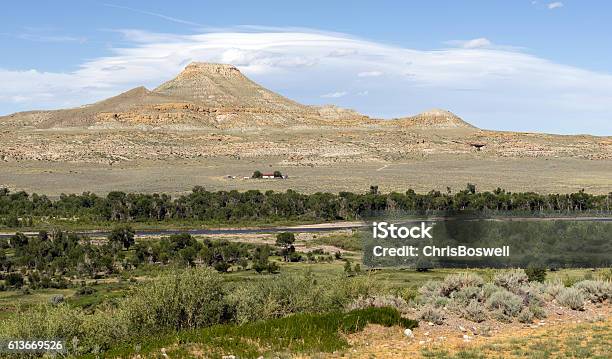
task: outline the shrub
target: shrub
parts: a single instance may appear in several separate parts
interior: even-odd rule
[[[492,283],[485,283],[482,287],[482,296],[483,300],[485,300],[489,298],[493,293],[497,292],[500,288],[495,285]]]
[[[539,319],[543,319],[547,317],[548,315],[546,311],[541,306],[535,305],[531,305],[529,308],[530,310],[533,314],[535,318]]]
[[[454,292],[466,287],[478,287],[484,284],[482,278],[477,275],[470,273],[460,273],[447,276],[443,281],[440,288],[440,293],[444,296],[450,296]]]
[[[520,269],[515,269],[500,273],[494,277],[494,283],[498,286],[502,287],[514,293],[516,293],[522,285],[528,283],[528,278],[524,270]]]
[[[119,308],[130,324],[131,329],[137,332],[142,331],[146,332],[173,329],[180,329],[202,327],[222,322],[227,308],[224,299],[225,291],[221,276],[211,269],[205,268],[190,269],[162,277],[136,289],[134,293],[123,301]]]
[[[422,308],[419,314],[419,319],[424,321],[431,322],[435,324],[439,325],[443,324],[445,318],[443,311],[431,305],[427,305]]]
[[[524,285],[519,288],[515,294],[516,294],[523,298],[523,302],[527,305],[539,305],[544,301],[543,296],[545,286],[541,283],[537,282],[531,282]]]
[[[506,314],[501,310],[496,310],[491,313],[491,317],[496,320],[500,322],[507,323],[511,323],[513,319],[512,317]]]
[[[465,306],[473,300],[481,301],[483,298],[482,288],[473,286],[468,286],[470,287],[465,287],[451,294],[451,297],[456,304],[460,306]]]
[[[85,316],[82,310],[78,308],[72,308],[65,304],[60,304],[56,306],[41,305],[28,309],[3,321],[0,333],[0,338],[6,339],[11,338],[71,338],[75,336],[80,337],[82,333],[82,326]]]
[[[544,282],[544,281],[546,277],[546,269],[544,268],[538,268],[530,267],[525,270],[525,274],[527,275],[529,281],[532,282],[540,282],[540,283]]]
[[[5,282],[7,286],[9,286],[17,288],[21,288],[24,284],[24,280],[23,276],[19,273],[13,272],[14,273],[10,273],[5,276]]]
[[[558,296],[559,292],[565,288],[564,284],[562,282],[556,281],[558,282],[554,282],[546,283],[545,286],[544,292],[549,295],[552,299],[554,299]]]
[[[372,296],[380,291],[380,286],[364,276],[349,278],[315,279],[311,274],[305,275],[282,275],[268,280],[243,283],[233,289],[229,297],[229,303],[235,311],[235,317],[238,323],[243,323],[255,320],[283,317],[292,313],[305,312],[311,313],[338,310],[342,310],[357,298]]]
[[[505,315],[510,317],[514,317],[518,315],[523,307],[523,303],[522,298],[506,290],[499,290],[491,295],[486,302],[488,308],[493,311],[499,311]]]
[[[431,281],[427,281],[424,285],[420,287],[418,291],[422,296],[426,297],[439,296],[441,295],[441,291],[442,283],[439,281],[435,281],[429,280]]]
[[[580,290],[575,288],[563,288],[559,293],[556,298],[558,302],[562,305],[570,308],[574,310],[583,310],[584,303],[585,299],[584,296]]]
[[[534,316],[533,312],[528,309],[529,308],[525,308],[519,313],[518,318],[519,322],[524,323],[532,323]]]
[[[466,319],[476,322],[481,322],[487,319],[486,312],[483,304],[475,300],[471,300],[467,306],[461,311],[461,316]]]
[[[414,288],[404,287],[406,288],[402,288],[397,292],[397,296],[401,297],[403,299],[407,302],[409,302],[415,300],[418,295],[418,290]]]
[[[76,292],[76,295],[82,296],[86,295],[90,295],[96,292],[96,289],[90,286],[81,286],[83,287],[79,287]]]
[[[61,295],[54,295],[49,298],[49,302],[50,304],[55,306],[60,304],[64,302],[64,296],[60,294]]]
[[[599,302],[603,302],[608,299],[612,296],[612,283],[599,280],[586,280],[576,283],[573,287],[584,293],[588,300],[595,303]]]

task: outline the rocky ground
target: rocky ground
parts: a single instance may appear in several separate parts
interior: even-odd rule
[[[412,330],[412,336],[408,336],[399,328],[388,328],[371,324],[362,332],[349,335],[347,338],[352,347],[347,353],[338,353],[320,356],[326,358],[398,358],[441,357],[463,351],[473,350],[487,357],[512,357],[512,352],[494,351],[495,346],[503,346],[501,343],[532,339],[531,345],[537,344],[536,338],[550,336],[570,335],[572,331],[581,331],[585,325],[604,325],[609,329],[612,324],[612,310],[609,304],[589,304],[584,311],[576,311],[548,302],[546,309],[549,313],[548,318],[528,324],[514,322],[508,324],[490,320],[480,323],[475,323],[458,317],[449,313],[443,325],[437,325],[423,321],[419,322],[419,327]]]

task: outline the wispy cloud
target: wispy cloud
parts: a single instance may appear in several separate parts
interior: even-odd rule
[[[15,36],[18,37],[17,38],[30,41],[41,42],[58,42],[56,43],[65,42],[74,42],[83,43],[87,42],[87,38],[85,37],[66,36],[58,35],[57,36],[51,35],[46,35],[27,33],[22,33]]]
[[[480,127],[515,130],[536,130],[567,133],[576,132],[612,134],[612,75],[556,63],[530,54],[492,45],[487,47],[462,46],[432,50],[413,49],[374,42],[348,36],[306,31],[235,31],[199,33],[194,35],[153,33],[132,30],[123,32],[129,46],[111,49],[111,54],[85,62],[73,72],[45,72],[37,69],[19,71],[0,69],[0,82],[12,85],[0,87],[0,113],[37,108],[54,108],[80,105],[115,95],[130,88],[142,85],[152,88],[174,76],[192,61],[231,62],[252,79],[289,97],[308,104],[321,104],[332,99],[342,98],[342,104],[367,114],[382,117],[400,117],[434,107],[449,108]],[[377,77],[357,77],[356,74],[374,71],[384,73],[384,81]]]
[[[467,49],[473,49],[489,47],[492,45],[492,42],[486,38],[474,38],[476,39],[464,40],[455,40],[447,41],[446,44],[453,46],[461,47]]]
[[[359,77],[377,77],[382,75],[383,73],[380,71],[364,71],[366,72],[361,72],[356,75]]]
[[[556,9],[564,7],[564,6],[563,2],[552,2],[547,5],[548,9]]]
[[[347,95],[347,92],[345,91],[337,91],[339,92],[334,92],[321,95],[320,97],[325,98],[338,98],[343,97]]]
[[[194,22],[174,17],[169,16],[162,14],[154,12],[138,9],[125,6],[106,3],[104,3],[103,6],[109,7],[126,10],[142,14],[160,18],[169,21],[181,24],[199,27],[205,26],[204,25]]]

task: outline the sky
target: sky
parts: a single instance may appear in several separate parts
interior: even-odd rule
[[[530,0],[496,1],[241,1],[62,1],[22,1],[4,3],[0,18],[0,115],[27,110],[72,107],[94,102],[142,85],[150,89],[175,76],[188,62],[197,61],[232,63],[253,80],[274,91],[305,104],[332,104],[353,109],[377,118],[393,118],[411,115],[433,108],[448,109],[478,127],[489,129],[570,134],[612,135],[612,18],[612,1],[534,1]]]

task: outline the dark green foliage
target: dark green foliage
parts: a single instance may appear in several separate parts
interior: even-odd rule
[[[524,270],[530,282],[536,281],[537,282],[543,283],[546,277],[546,269],[544,268],[539,268],[531,267]]]
[[[123,248],[128,249],[135,243],[134,236],[135,233],[131,226],[118,226],[112,229],[111,233],[108,237],[109,241],[114,245],[120,247],[118,248]]]
[[[295,237],[294,233],[287,232],[277,233],[276,240],[276,245],[282,248],[281,254],[285,261],[299,261],[295,256],[295,247],[292,245],[295,241]]]
[[[231,222],[263,220],[315,220],[320,221],[357,219],[372,212],[393,209],[406,211],[429,212],[481,211],[489,213],[500,212],[532,212],[568,213],[612,210],[612,195],[592,195],[581,191],[570,194],[513,193],[498,189],[492,192],[477,192],[474,185],[468,185],[467,189],[453,194],[434,191],[421,195],[412,190],[404,192],[380,193],[377,186],[372,186],[369,192],[357,194],[348,192],[303,194],[290,190],[283,192],[249,190],[244,192],[232,191],[210,192],[201,187],[195,187],[191,193],[173,199],[165,194],[146,194],[111,192],[104,198],[88,192],[79,195],[61,195],[59,199],[54,201],[45,196],[23,192],[10,193],[7,189],[0,192],[0,226],[18,228],[42,217],[61,218],[73,218],[84,223],[114,221],[130,222],[167,221],[206,221],[227,223]]]
[[[17,288],[21,288],[24,284],[24,280],[23,276],[19,273],[13,272],[15,273],[10,273],[5,276],[5,282],[7,286],[9,286]]]
[[[255,171],[254,171],[251,177],[251,178],[258,179],[262,178],[263,174],[262,175],[261,171],[257,170]]]
[[[276,236],[276,245],[281,246],[287,246],[292,245],[295,241],[295,237],[294,233],[288,232],[281,232],[283,233],[278,233]]]
[[[362,330],[368,324],[378,324],[386,327],[397,326],[404,328],[415,328],[419,322],[401,317],[400,313],[394,308],[385,307],[354,310],[347,313],[339,312],[333,312],[322,314],[309,314],[305,313],[295,314],[284,318],[272,319],[239,325],[218,325],[203,329],[191,331],[184,331],[155,343],[147,343],[143,346],[146,352],[157,350],[161,344],[169,348],[174,340],[180,343],[201,344],[205,357],[220,358],[225,354],[230,353],[239,357],[258,357],[280,352],[305,353],[332,352],[346,348],[350,345],[342,334],[351,334]],[[111,356],[132,354],[132,348],[127,347],[107,353]]]

